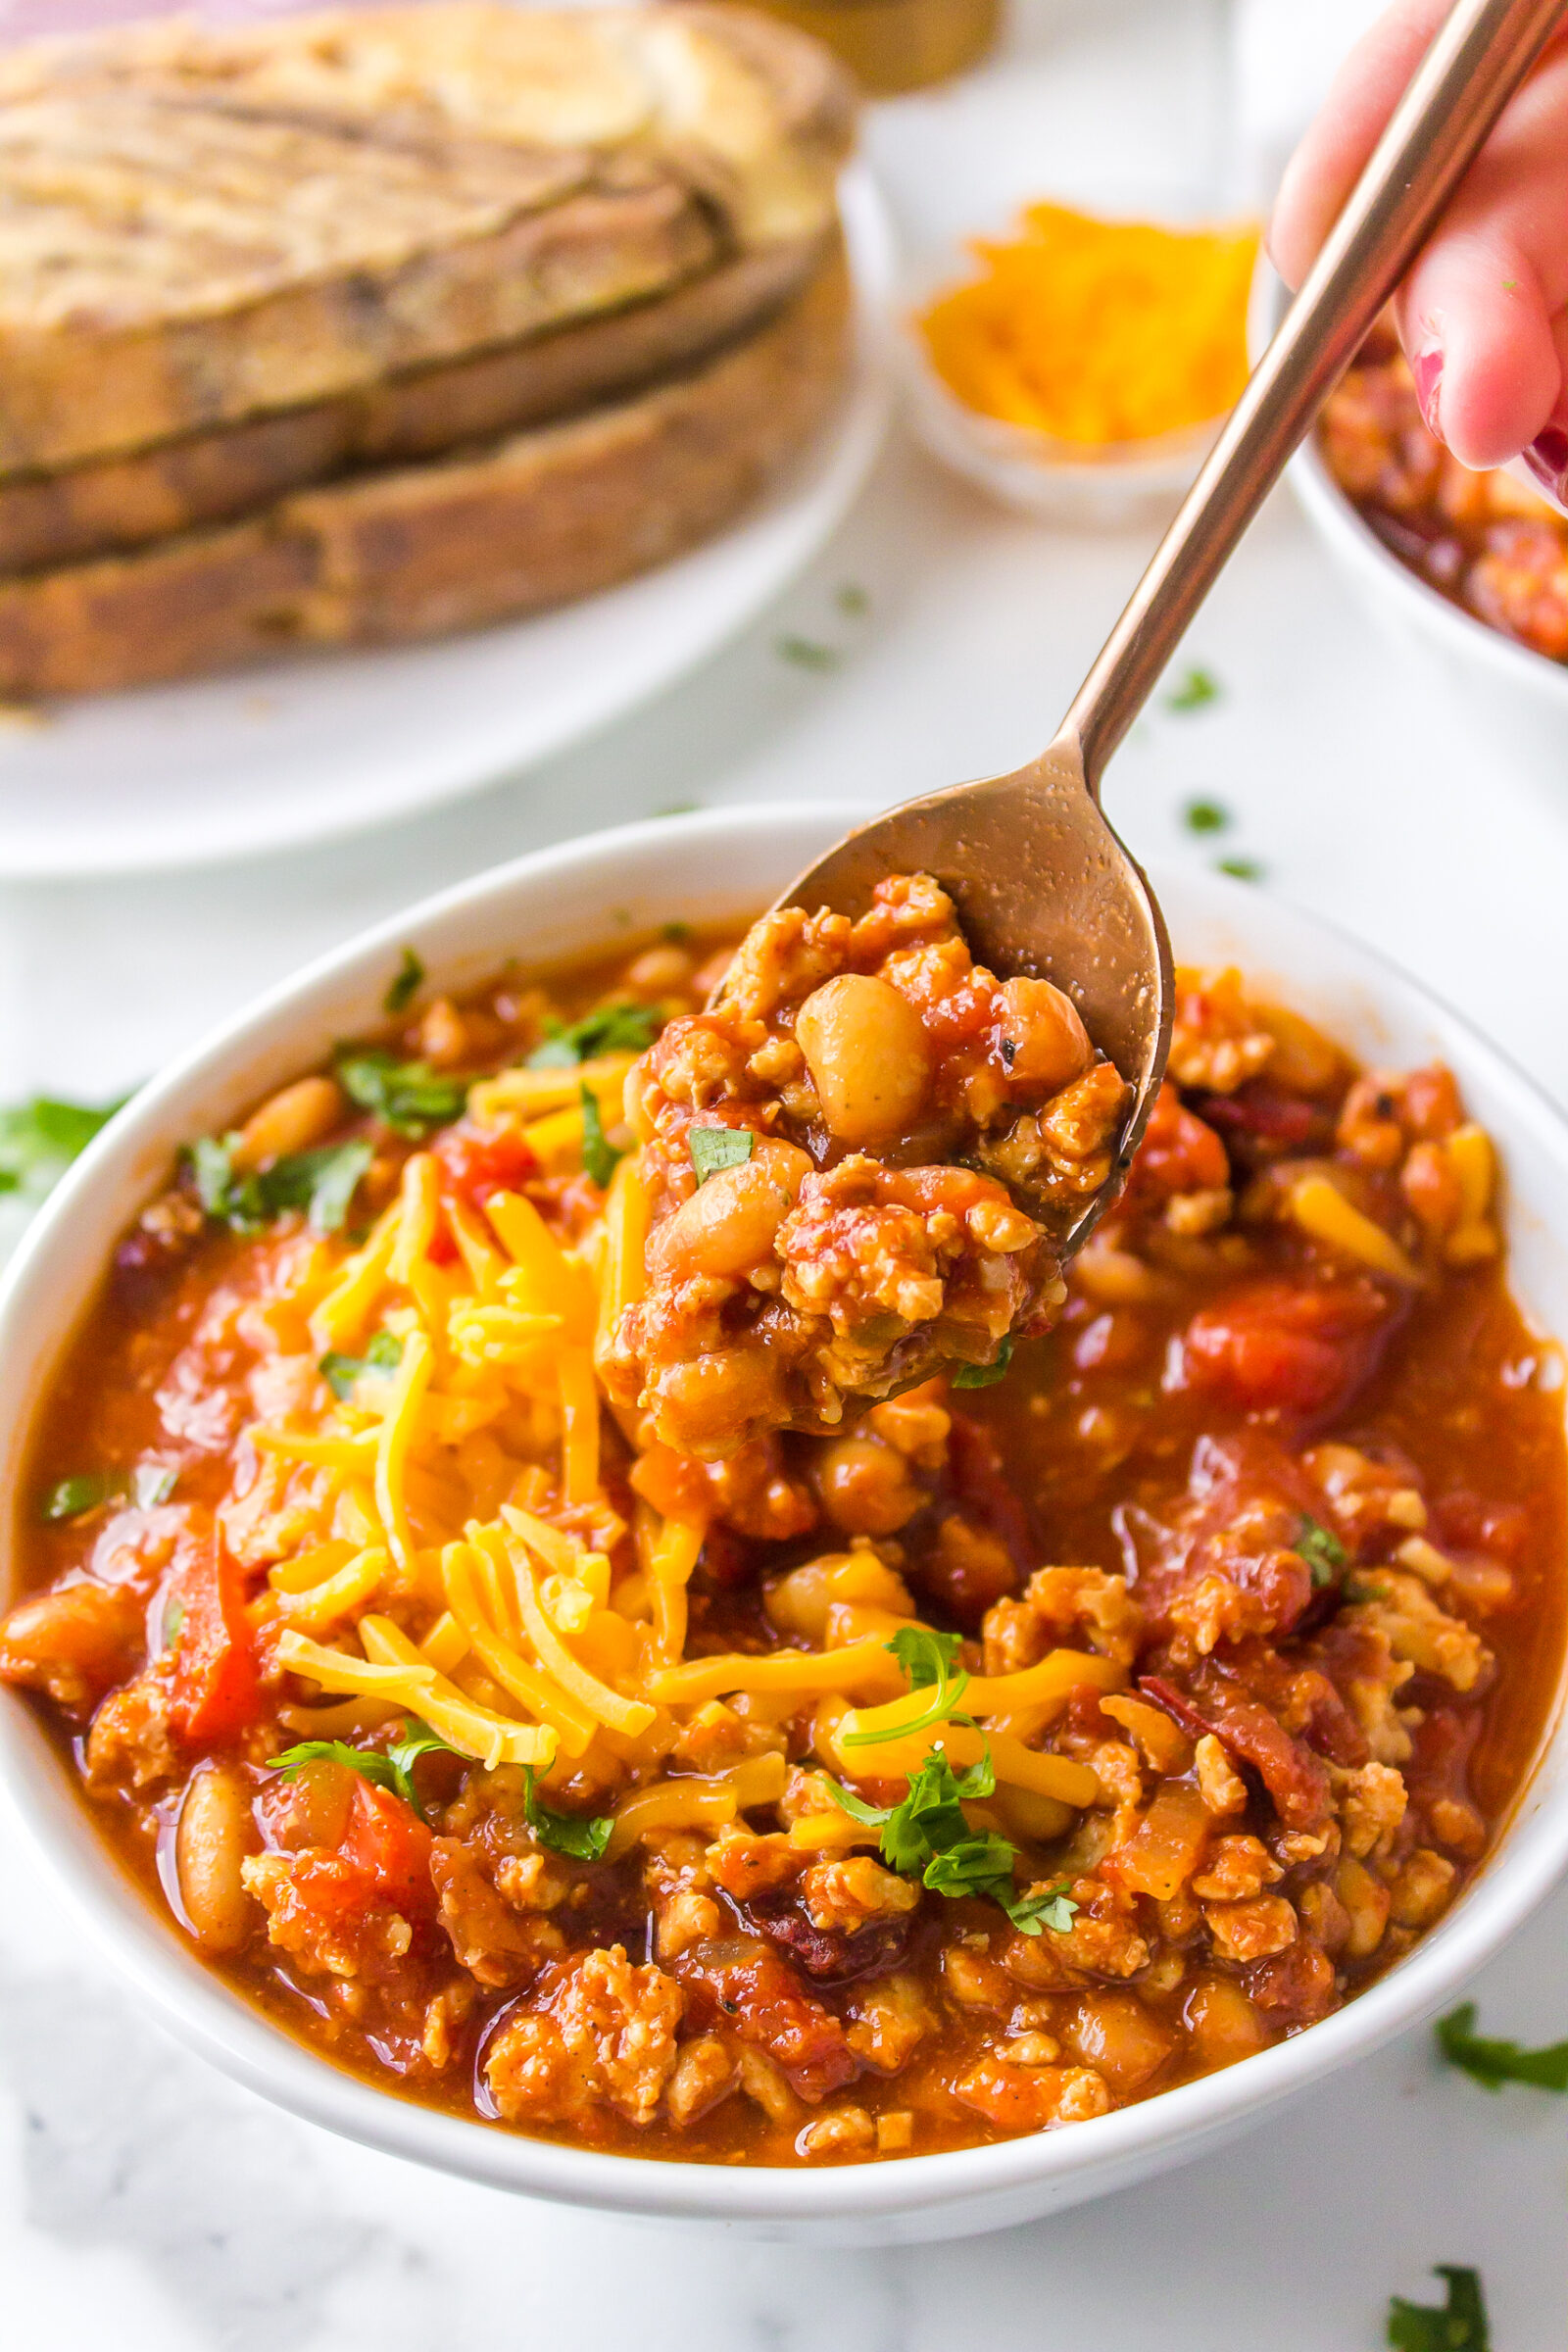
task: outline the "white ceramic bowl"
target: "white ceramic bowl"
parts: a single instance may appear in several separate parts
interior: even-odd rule
[[[248,2085],[304,2117],[371,2146],[507,2189],[613,2213],[738,2228],[744,2234],[835,2245],[924,2240],[1011,2225],[1127,2184],[1222,2142],[1285,2098],[1432,2014],[1524,1919],[1568,1864],[1568,1731],[1560,1720],[1499,1848],[1453,1911],[1387,1977],[1334,2017],[1235,2068],[1099,2120],[992,2147],[821,2172],[668,2164],[565,2148],[444,2115],[371,2087],[288,2038],[213,1976],[111,1862],[27,1702],[0,1690],[0,1784],[99,1942],[172,2032]],[[705,924],[748,916],[845,827],[844,808],[814,806],[708,812],[608,832],[500,867],[380,927],[264,999],[142,1092],[90,1148],[42,1212],[10,1269],[0,1300],[0,1483],[19,1498],[32,1417],[70,1335],[87,1307],[117,1235],[160,1183],[182,1140],[228,1126],[257,1096],[327,1055],[334,1040],[373,1024],[402,945],[411,943],[443,986],[474,984],[511,955],[544,964],[672,917]],[[1568,1125],[1493,1047],[1363,949],[1257,892],[1203,875],[1156,876],[1179,954],[1193,959],[1231,958],[1363,1054],[1403,1064],[1442,1054],[1503,1152],[1515,1292],[1545,1334],[1568,1332]],[[0,1596],[12,1590],[15,1525],[0,1540]]]

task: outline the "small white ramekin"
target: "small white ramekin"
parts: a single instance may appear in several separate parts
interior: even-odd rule
[[[643,2161],[565,2147],[433,2111],[352,2076],[278,2030],[207,1968],[112,1861],[28,1701],[0,1690],[0,1787],[106,1954],[176,2035],[252,2088],[305,2118],[375,2148],[496,2186],[571,2205],[818,2245],[918,2242],[1016,2224],[1130,2183],[1220,2144],[1281,2102],[1437,2011],[1523,1920],[1568,1865],[1568,1733],[1560,1711],[1529,1786],[1493,1857],[1450,1913],[1393,1972],[1334,2017],[1236,2067],[1091,2123],[985,2148],[819,2171]],[[541,966],[672,920],[738,922],[765,903],[847,823],[843,808],[808,806],[710,811],[599,834],[488,872],[362,936],[224,1025],[136,1097],[71,1171],[24,1240],[0,1291],[0,1484],[13,1502],[0,1539],[0,1600],[12,1592],[27,1450],[40,1399],[100,1281],[117,1236],[165,1178],[182,1141],[229,1126],[260,1094],[328,1056],[335,1040],[372,1025],[405,943],[444,988],[472,985],[510,956]],[[1367,1057],[1398,1065],[1443,1056],[1502,1152],[1515,1293],[1544,1334],[1568,1332],[1568,1123],[1493,1046],[1363,948],[1254,890],[1204,876],[1175,872],[1154,877],[1183,959],[1231,960]]]

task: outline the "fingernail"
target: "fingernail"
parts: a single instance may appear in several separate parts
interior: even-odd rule
[[[1439,402],[1444,363],[1443,351],[1437,347],[1418,353],[1411,363],[1411,370],[1418,401],[1427,429],[1436,439],[1441,437],[1439,421]]]
[[[1531,472],[1551,497],[1561,504],[1568,489],[1568,429],[1556,424],[1548,424],[1521,454]]]

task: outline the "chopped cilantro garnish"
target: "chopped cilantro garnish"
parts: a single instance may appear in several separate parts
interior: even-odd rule
[[[1229,810],[1213,800],[1194,799],[1187,804],[1184,810],[1184,821],[1188,829],[1195,834],[1210,834],[1225,830],[1232,821]]]
[[[622,1153],[611,1145],[606,1135],[598,1101],[586,1083],[580,1083],[579,1093],[583,1121],[582,1158],[585,1170],[592,1180],[602,1188],[608,1187]]]
[[[421,1140],[431,1127],[448,1123],[461,1115],[470,1081],[438,1073],[422,1060],[402,1061],[385,1049],[368,1049],[341,1055],[335,1072],[344,1089],[358,1105],[376,1114],[392,1129],[414,1140]]]
[[[548,1021],[546,1040],[528,1055],[525,1066],[531,1069],[568,1068],[615,1053],[641,1054],[652,1042],[662,1022],[658,1009],[644,1004],[620,1004],[591,1012],[569,1026]]]
[[[178,1641],[185,1620],[185,1611],[182,1603],[176,1600],[171,1602],[164,1611],[161,1626],[162,1648],[166,1651],[172,1650]]]
[[[1191,666],[1180,682],[1165,698],[1165,707],[1173,712],[1186,713],[1202,708],[1220,699],[1221,688],[1211,672],[1198,666]]]
[[[688,1128],[688,1148],[691,1163],[697,1174],[699,1187],[719,1170],[745,1163],[752,1158],[756,1140],[752,1130],[710,1125]]]
[[[1396,2295],[1390,2301],[1386,2341],[1398,2352],[1490,2352],[1491,2341],[1479,2272],[1470,2268],[1438,2264],[1434,2273],[1447,2282],[1446,2307],[1417,2305]]]
[[[1304,1517],[1293,1547],[1308,1567],[1313,1588],[1319,1590],[1331,1585],[1347,1564],[1348,1556],[1345,1546],[1331,1531],[1310,1517]]]
[[[840,586],[835,595],[835,602],[839,611],[849,617],[860,617],[869,610],[870,598],[865,588],[856,583],[847,582]]]
[[[19,1193],[32,1202],[44,1199],[71,1164],[122,1105],[123,1099],[103,1106],[90,1106],[39,1096],[23,1104],[0,1108],[0,1193]]]
[[[1478,2036],[1473,2031],[1477,2011],[1475,2003],[1469,2001],[1439,2021],[1434,2032],[1443,2056],[1488,2089],[1495,2092],[1508,2082],[1526,2084],[1560,2093],[1568,2091],[1568,2040],[1531,2050],[1514,2041]]]
[[[837,649],[823,643],[796,634],[787,634],[777,639],[775,649],[780,658],[800,667],[818,672],[829,672],[840,666],[843,657]]]
[[[676,946],[683,946],[689,943],[693,935],[692,926],[684,921],[674,920],[665,922],[661,928],[660,937],[664,944]]]
[[[399,968],[388,988],[383,1001],[383,1008],[390,1015],[400,1014],[407,1008],[426,976],[423,962],[410,946],[404,946]]]
[[[356,1384],[363,1373],[393,1369],[401,1362],[404,1343],[392,1332],[381,1331],[371,1339],[362,1358],[329,1350],[318,1362],[318,1370],[338,1398],[346,1402],[352,1396]]]
[[[78,1518],[97,1508],[108,1498],[111,1492],[111,1483],[104,1475],[87,1473],[71,1476],[58,1482],[43,1497],[42,1516],[46,1521],[57,1522]]]
[[[415,1718],[404,1719],[404,1738],[383,1750],[357,1748],[342,1740],[307,1740],[268,1760],[269,1768],[279,1771],[286,1780],[293,1780],[307,1764],[326,1760],[344,1766],[370,1784],[385,1788],[402,1798],[422,1821],[425,1815],[412,1777],[413,1764],[424,1753],[459,1753],[425,1724]]]
[[[170,1498],[177,1482],[177,1471],[156,1463],[143,1463],[130,1472],[77,1474],[62,1480],[46,1493],[41,1507],[44,1520],[56,1522],[80,1518],[108,1502],[128,1502],[141,1509],[153,1509]]]
[[[896,1807],[877,1809],[826,1775],[820,1776],[832,1800],[863,1826],[881,1828],[880,1851],[887,1866],[948,1897],[984,1897],[997,1901],[1022,1933],[1035,1936],[1047,1926],[1057,1934],[1069,1931],[1077,1906],[1066,1892],[1067,1881],[1036,1893],[1020,1894],[1012,1878],[1016,1849],[998,1833],[972,1831],[961,1804],[991,1796],[996,1785],[989,1749],[961,1775],[956,1775],[946,1755],[938,1747],[908,1779],[906,1798]]]
[[[1011,1333],[1003,1337],[996,1359],[988,1364],[961,1364],[952,1374],[951,1384],[954,1389],[970,1390],[987,1388],[1002,1381],[1009,1368],[1014,1345]]]
[[[536,1793],[533,1768],[524,1765],[524,1815],[542,1844],[569,1858],[594,1862],[602,1858],[614,1826],[612,1817],[575,1815],[553,1809],[540,1801]]]
[[[689,799],[665,805],[654,811],[655,816],[665,817],[672,817],[695,812],[704,808],[705,804],[699,800]]]
[[[313,1229],[322,1233],[339,1231],[346,1221],[355,1190],[374,1155],[368,1142],[359,1141],[283,1155],[264,1171],[239,1171],[232,1163],[236,1135],[202,1138],[189,1147],[188,1154],[200,1202],[209,1216],[242,1234],[261,1230],[275,1216],[288,1208],[303,1208]]]
[[[1248,882],[1258,882],[1263,878],[1264,868],[1258,860],[1246,857],[1237,856],[1216,859],[1214,869],[1236,879]]]
[[[955,1677],[950,1670],[958,1645],[957,1638],[936,1634],[927,1629],[912,1626],[902,1629],[884,1647],[896,1658],[912,1689],[932,1688],[935,1694],[927,1707],[915,1715],[879,1730],[841,1734],[841,1743],[847,1747],[871,1746],[906,1738],[945,1721],[968,1722],[969,1718],[955,1713],[968,1686],[969,1674],[960,1670]]]
[[[947,1679],[962,1641],[961,1634],[940,1632],[916,1623],[900,1630],[885,1646],[896,1659],[911,1689],[939,1685]]]

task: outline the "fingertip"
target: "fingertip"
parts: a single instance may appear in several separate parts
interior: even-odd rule
[[[1500,252],[1477,238],[1442,238],[1424,254],[1397,300],[1400,338],[1421,388],[1430,422],[1461,465],[1479,470],[1500,466],[1520,453],[1548,421],[1562,387],[1562,374],[1545,295],[1534,270],[1517,255]]]

